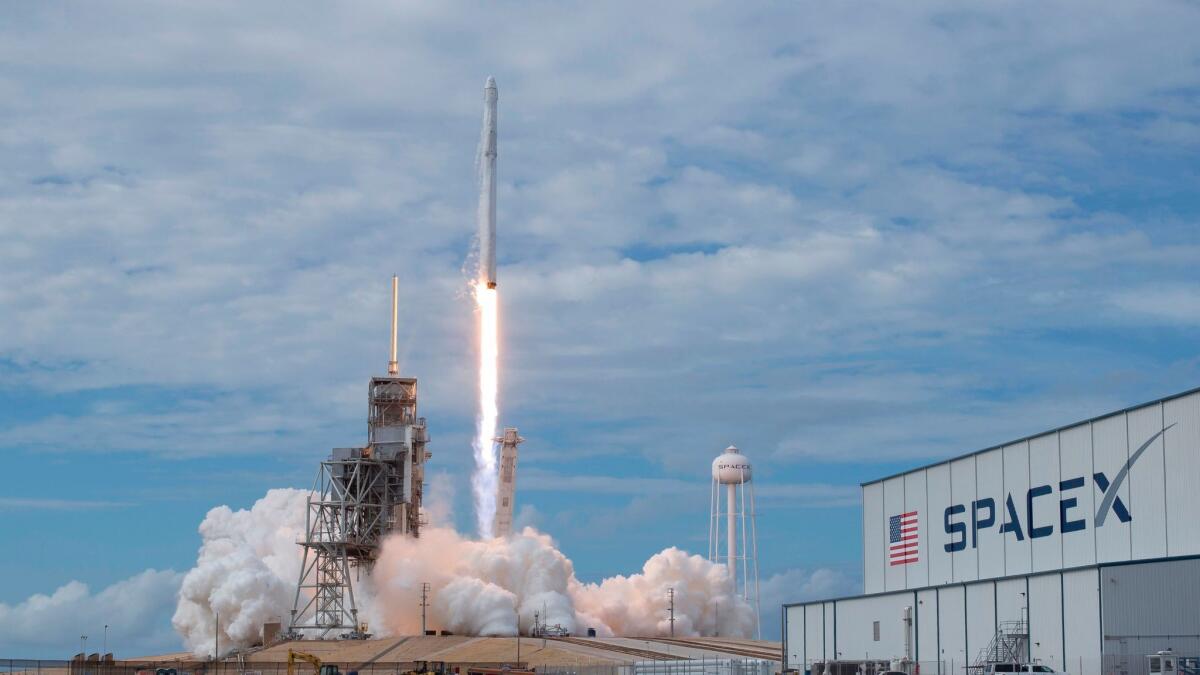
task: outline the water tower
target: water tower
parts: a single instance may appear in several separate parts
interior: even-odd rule
[[[731,445],[713,461],[709,534],[709,560],[716,562],[724,560],[729,573],[733,594],[743,599],[754,608],[757,638],[761,639],[755,510],[751,462],[737,448]]]

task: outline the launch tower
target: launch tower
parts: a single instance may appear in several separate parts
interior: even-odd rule
[[[368,444],[360,448],[335,448],[321,464],[307,510],[303,561],[292,611],[290,633],[324,637],[337,630],[340,637],[365,638],[366,630],[360,625],[353,587],[361,572],[370,572],[384,538],[391,533],[419,537],[425,460],[432,456],[426,449],[428,438],[425,419],[417,416],[417,379],[399,376],[397,358],[397,279],[393,276],[391,352],[387,376],[371,378],[368,389]]]
[[[499,472],[497,485],[496,506],[493,530],[493,536],[498,538],[510,535],[512,530],[515,496],[515,483],[518,445],[525,440],[519,436],[517,427],[506,427],[502,436],[495,439],[501,446]]]

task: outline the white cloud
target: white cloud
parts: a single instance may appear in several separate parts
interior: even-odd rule
[[[1144,286],[1114,293],[1111,298],[1112,305],[1121,310],[1135,316],[1140,315],[1160,324],[1181,325],[1200,325],[1200,285],[1179,285],[1167,286]]]
[[[22,19],[38,29],[8,31],[0,55],[22,66],[4,81],[18,105],[5,126],[5,198],[0,204],[0,310],[22,319],[0,335],[0,353],[17,367],[9,383],[45,392],[140,386],[164,387],[170,406],[86,410],[70,420],[96,450],[210,454],[286,445],[317,452],[360,412],[361,380],[383,362],[387,273],[401,273],[407,369],[422,378],[423,408],[442,429],[470,420],[460,395],[470,382],[470,309],[463,296],[463,256],[473,229],[472,161],[483,72],[496,72],[502,88],[502,242],[508,409],[541,422],[594,415],[623,424],[655,403],[642,446],[660,446],[688,409],[784,386],[762,363],[814,361],[920,343],[950,345],[1007,331],[1106,326],[1114,318],[1079,310],[1113,293],[1112,267],[1144,269],[1167,280],[1185,274],[1196,253],[1194,237],[1160,239],[1119,218],[1097,231],[1076,204],[1096,160],[1088,129],[1069,118],[1083,109],[1099,123],[1128,109],[1155,108],[1162,124],[1184,124],[1173,90],[1196,77],[1196,66],[1161,67],[1177,49],[1193,49],[1194,11],[1163,3],[1137,12],[1101,7],[1088,18],[1022,6],[973,13],[950,4],[853,12],[817,3],[749,12],[713,4],[693,12],[663,4],[632,27],[618,4],[593,7],[583,17],[545,4],[516,13],[445,5],[432,9],[379,4],[294,15],[216,3],[200,8],[109,8],[67,23],[31,10]],[[48,417],[7,428],[0,441],[12,447],[53,448],[62,419]],[[1064,161],[1078,168],[1073,191],[1023,183]],[[1084,150],[1049,159],[1019,149],[1048,138],[1078,137]],[[679,440],[688,447],[706,446],[724,422],[708,418]],[[768,404],[753,428],[784,430],[793,412]],[[877,380],[895,391],[913,372],[898,362]],[[787,444],[791,434],[774,430],[754,439],[767,448]],[[815,391],[805,410],[843,406]],[[121,49],[136,24],[142,50]],[[939,401],[954,407],[964,392],[945,389]],[[662,403],[687,388],[693,400]],[[585,388],[601,372],[615,380]]]
[[[81,634],[89,636],[86,644],[89,652],[100,652],[103,648],[104,625],[108,625],[108,647],[117,659],[171,651],[179,647],[179,639],[170,626],[170,618],[175,609],[176,597],[183,575],[170,570],[161,571],[150,569],[95,592],[79,581],[71,581],[48,595],[35,594],[14,605],[0,603],[0,621],[5,627],[0,642],[0,651],[15,658],[61,658],[79,651]]]
[[[760,583],[760,604],[762,611],[763,639],[781,640],[781,609],[784,604],[848,596],[862,593],[862,579],[839,569],[822,567],[813,569],[792,568],[765,578]]]

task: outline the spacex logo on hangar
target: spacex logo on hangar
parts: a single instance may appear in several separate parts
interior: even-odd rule
[[[947,507],[944,512],[944,529],[951,539],[944,546],[945,551],[953,553],[965,550],[969,543],[972,548],[977,548],[980,532],[996,527],[999,519],[998,534],[1013,536],[1018,542],[1027,538],[1036,539],[1052,535],[1057,527],[1060,532],[1067,533],[1087,529],[1086,515],[1080,512],[1078,491],[1086,486],[1087,479],[1084,475],[1058,481],[1058,518],[1035,523],[1034,508],[1036,500],[1050,497],[1055,491],[1053,482],[1030,487],[1024,495],[1009,493],[999,505],[992,497],[977,498],[968,505],[960,503]],[[1129,523],[1133,517],[1128,507],[1119,496],[1119,491],[1134,464],[1150,445],[1174,425],[1164,427],[1143,442],[1111,479],[1103,472],[1094,472],[1091,477],[1100,499],[1093,521],[1095,527],[1103,527],[1110,512],[1122,523]]]

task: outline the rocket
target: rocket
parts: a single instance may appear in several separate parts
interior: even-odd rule
[[[496,234],[496,169],[497,147],[497,105],[498,93],[495,79],[489,76],[485,82],[484,97],[485,104],[481,144],[482,148],[481,183],[478,219],[480,250],[479,281],[488,288],[496,288],[495,240]]]

